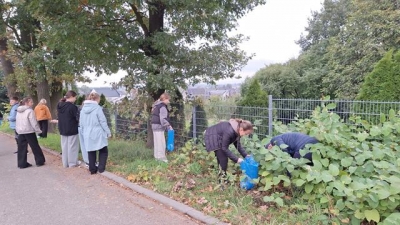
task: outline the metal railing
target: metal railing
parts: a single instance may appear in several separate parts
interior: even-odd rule
[[[273,122],[279,121],[286,124],[298,119],[309,118],[316,107],[321,106],[322,103],[326,105],[332,103],[336,103],[336,108],[329,110],[339,115],[343,122],[351,124],[351,116],[358,116],[372,124],[377,124],[380,120],[381,114],[388,114],[390,109],[394,109],[397,113],[400,109],[400,102],[359,101],[343,100],[326,100],[304,99],[275,99],[271,96],[266,100],[268,103],[268,107],[245,107],[233,105],[207,104],[203,106],[195,105],[186,105],[186,110],[181,110],[174,113],[177,118],[172,118],[172,123],[176,133],[176,146],[183,146],[188,140],[200,138],[206,128],[217,123],[222,120],[228,120],[231,118],[239,118],[249,120],[253,122],[257,120],[261,122],[255,133],[262,137],[273,134]],[[115,135],[125,139],[136,138],[145,139],[148,133],[147,124],[147,119],[131,119],[120,116],[115,112],[108,112],[108,117],[111,121],[110,124]],[[182,116],[180,111],[186,111],[186,115]]]

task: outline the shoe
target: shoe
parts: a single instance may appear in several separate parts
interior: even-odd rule
[[[15,152],[13,153],[16,154],[19,152],[17,151]]]
[[[23,167],[18,167],[21,169],[27,168],[32,166],[33,165],[29,163],[25,163],[27,164]]]
[[[87,163],[85,163],[85,166],[88,170],[89,168],[89,164]]]
[[[38,167],[45,165],[45,163],[41,163],[43,164],[36,164],[37,168]]]
[[[95,170],[96,171],[90,171],[91,175],[96,174],[98,171],[98,167],[96,165]]]

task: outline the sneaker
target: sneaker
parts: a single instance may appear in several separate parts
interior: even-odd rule
[[[85,166],[88,170],[89,168],[89,164],[87,163],[85,163]]]
[[[32,166],[32,164],[28,163],[23,167],[18,167],[21,169],[27,168]]]

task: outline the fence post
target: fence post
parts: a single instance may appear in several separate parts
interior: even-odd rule
[[[194,143],[196,143],[196,136],[197,138],[196,131],[196,125],[197,127],[196,122],[196,105],[193,105],[192,112],[192,122],[193,126],[192,130]]]
[[[269,95],[268,98],[269,98],[268,107],[268,135],[271,136],[272,136],[273,122],[273,100],[272,95]]]

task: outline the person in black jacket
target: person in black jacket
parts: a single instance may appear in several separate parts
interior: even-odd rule
[[[269,149],[276,145],[281,148],[281,150],[287,153],[293,158],[301,158],[300,151],[302,149],[308,144],[315,144],[319,141],[315,138],[302,133],[294,132],[288,132],[290,133],[286,133],[273,137],[267,147]],[[310,163],[307,164],[313,166],[312,159],[312,154],[311,152],[304,154],[303,158],[310,160]],[[287,146],[282,146],[285,145]]]
[[[239,119],[231,119],[228,121],[224,121],[210,127],[206,129],[204,138],[205,140],[205,147],[208,152],[214,151],[219,165],[224,174],[226,174],[228,163],[228,158],[236,163],[240,163],[244,160],[238,157],[232,153],[229,149],[229,145],[233,143],[243,158],[244,158],[248,155],[245,150],[242,146],[240,142],[240,137],[251,134],[253,131],[253,126],[251,122],[245,120]]]
[[[73,91],[69,90],[66,94],[60,101],[57,106],[58,118],[58,126],[61,137],[62,159],[63,166],[66,168],[70,167],[74,167],[78,165],[79,144],[78,137],[79,114],[78,107],[74,103],[76,99],[77,94]]]

